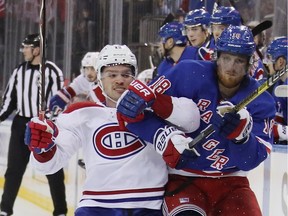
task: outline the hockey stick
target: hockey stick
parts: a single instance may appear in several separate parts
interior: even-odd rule
[[[152,57],[150,54],[148,58],[149,58],[150,69],[151,68],[155,68]]]
[[[272,21],[268,20],[266,20],[262,22],[256,26],[251,30],[254,37],[255,36],[259,34],[265,30],[269,29],[273,25]]]
[[[288,70],[288,65],[285,65],[287,66],[283,69],[279,71],[278,71],[267,79],[267,81],[265,82],[256,89],[249,95],[241,101],[236,105],[233,108],[230,112],[238,112],[259,96],[264,92],[270,87],[276,83]],[[207,137],[212,134],[215,130],[212,124],[211,124],[205,129],[188,144],[190,149],[191,149],[198,143],[203,139]]]
[[[280,85],[276,87],[274,91],[275,96],[280,97],[288,97],[288,85]]]
[[[259,34],[265,30],[271,27],[272,25],[272,21],[268,20],[266,20],[262,22],[253,28],[252,31],[253,36],[255,36]],[[236,4],[234,0],[229,0],[230,5],[236,9],[237,10]],[[241,21],[243,25],[244,21],[241,15]]]
[[[40,12],[40,60],[40,67],[39,69],[41,77],[40,76],[39,83],[39,119],[44,120],[45,114],[46,103],[45,102],[45,45],[46,35],[45,31],[46,13],[45,0],[42,0]]]
[[[169,13],[164,20],[161,25],[161,27],[165,25],[167,23],[168,23],[172,22],[175,18],[175,16],[171,13]]]

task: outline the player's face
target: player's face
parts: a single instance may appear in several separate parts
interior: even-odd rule
[[[284,68],[286,64],[286,62],[285,58],[281,57],[280,57],[273,61],[272,57],[271,55],[267,55],[267,60],[266,64],[269,70],[269,75],[273,75],[275,72],[280,70]]]
[[[286,64],[286,60],[282,57],[279,57],[275,62],[273,66],[274,70],[277,71],[278,71],[284,68]]]
[[[162,38],[160,44],[159,49],[161,54],[166,57],[170,55],[170,51],[173,47],[174,46],[174,42],[172,38],[170,38],[165,41],[165,38]]]
[[[200,47],[205,41],[208,35],[207,36],[207,31],[203,30],[204,29],[200,26],[196,26],[192,27],[186,26],[186,32],[188,39],[190,42],[192,46],[196,47]]]
[[[240,84],[247,72],[248,67],[248,59],[246,56],[238,55],[234,55],[224,52],[222,53],[221,53],[219,59],[218,57],[217,64],[218,68],[217,69],[218,81],[220,85],[222,85],[227,88],[234,88],[238,86]]]
[[[94,68],[95,67],[90,66],[86,66],[85,68],[84,66],[84,72],[86,79],[90,82],[95,82],[97,79],[97,74]]]
[[[115,101],[117,101],[123,93],[128,87],[131,82],[134,78],[131,68],[129,66],[121,65],[117,65],[113,66],[108,66],[104,68],[102,73],[101,75],[102,87],[103,85],[103,90],[106,94],[109,98],[106,99],[108,104],[109,102],[109,106],[113,106],[116,107],[116,106],[115,102],[114,102],[109,99],[110,98]]]
[[[218,24],[212,24],[212,27],[211,28],[213,36],[215,41],[218,41],[216,40],[220,37],[221,33],[228,27],[226,25]]]

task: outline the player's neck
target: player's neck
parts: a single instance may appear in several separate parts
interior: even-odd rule
[[[116,108],[116,103],[108,98],[106,98],[106,105],[107,107]]]
[[[220,83],[219,84],[219,89],[222,99],[227,100],[228,100],[233,97],[239,88],[239,85],[235,86],[236,87],[230,88],[226,87]]]
[[[175,61],[173,62],[177,63],[181,56],[185,48],[185,47],[176,46],[172,49],[174,50],[171,50],[170,57]]]

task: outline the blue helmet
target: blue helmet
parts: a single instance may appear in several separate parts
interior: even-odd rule
[[[267,50],[267,54],[271,56],[272,57],[272,61],[275,62],[279,57],[283,56],[286,60],[288,63],[288,38],[286,36],[282,36],[284,37],[281,37],[274,39],[268,47]]]
[[[241,17],[239,12],[233,7],[228,7],[220,6],[214,11],[211,17],[210,23],[212,24],[216,24],[233,25],[237,26],[241,25]]]
[[[230,53],[243,55],[250,56],[255,52],[256,46],[251,30],[246,26],[233,26],[231,25],[225,29],[217,40],[215,48],[217,52],[228,52]]]
[[[184,25],[187,26],[191,26],[191,27],[195,26],[204,25],[208,26],[210,22],[210,15],[205,9],[201,8],[202,9],[196,9],[189,12],[186,16],[184,20]]]
[[[161,27],[158,33],[161,38],[164,39],[164,44],[169,38],[173,38],[173,41],[174,39],[176,45],[181,45],[186,44],[187,40],[187,38],[184,32],[184,25],[181,23],[174,21],[173,22],[167,23]]]

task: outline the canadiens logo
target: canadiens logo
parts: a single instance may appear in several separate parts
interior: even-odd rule
[[[104,125],[97,130],[95,132],[93,136],[93,144],[96,151],[99,155],[105,158],[114,159],[118,159],[130,156],[142,150],[146,145],[144,142],[137,138],[137,136],[127,131],[121,131],[118,124],[114,123],[110,124]]]

